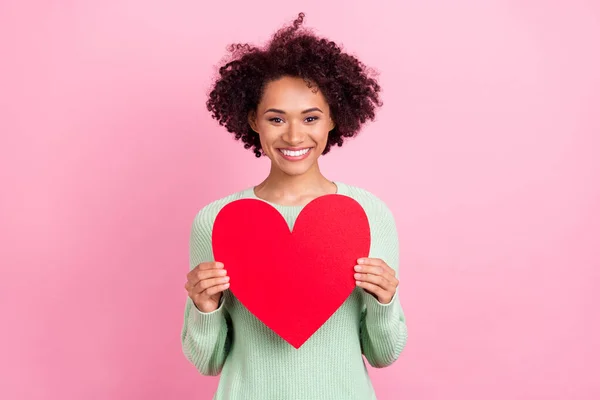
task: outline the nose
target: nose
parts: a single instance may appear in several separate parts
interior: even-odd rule
[[[283,137],[283,140],[291,146],[296,146],[302,143],[304,140],[305,135],[302,130],[302,127],[295,123],[290,123],[288,128]]]

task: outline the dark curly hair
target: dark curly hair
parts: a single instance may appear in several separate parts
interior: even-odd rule
[[[367,119],[374,120],[376,106],[383,105],[379,98],[380,87],[375,78],[376,73],[367,67],[355,57],[343,52],[340,47],[332,41],[315,36],[311,31],[301,27],[305,14],[301,12],[292,25],[278,30],[264,49],[247,44],[233,44],[228,46],[231,59],[219,68],[219,72],[206,104],[213,118],[234,135],[236,140],[242,140],[246,149],[252,148],[257,158],[262,156],[262,152],[259,136],[248,124],[248,113],[258,107],[265,85],[269,82],[285,76],[299,77],[304,79],[310,88],[314,84],[320,90],[329,104],[335,128],[329,132],[327,144],[322,154],[328,153],[332,145],[342,146],[345,138],[354,137]]]

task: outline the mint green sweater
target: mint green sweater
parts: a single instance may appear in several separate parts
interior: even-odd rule
[[[375,368],[388,367],[398,358],[406,343],[407,333],[404,314],[396,293],[389,304],[380,304],[376,298],[357,287],[331,318],[297,350],[267,327],[244,307],[229,290],[225,291],[219,309],[209,313],[199,311],[188,296],[185,308],[181,339],[185,356],[204,375],[221,375],[217,391],[213,400],[364,400],[377,399],[362,356]],[[397,271],[399,262],[398,239],[393,215],[385,204],[371,193],[359,188],[337,182],[338,194],[350,196],[365,209],[371,228],[371,245],[369,257],[381,258]],[[220,261],[213,259],[211,239],[213,224],[220,209],[228,203],[243,198],[257,198],[252,187],[211,203],[200,210],[193,221],[190,243],[190,269],[204,261]],[[291,229],[303,206],[285,206],[269,203],[281,213]]]

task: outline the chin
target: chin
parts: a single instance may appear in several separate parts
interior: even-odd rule
[[[279,169],[284,173],[289,176],[299,176],[303,175],[309,171],[311,170],[312,164],[306,166],[284,167]]]

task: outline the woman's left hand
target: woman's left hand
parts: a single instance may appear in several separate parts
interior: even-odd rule
[[[399,282],[396,276],[396,272],[390,267],[383,260],[375,258],[362,258],[358,260],[358,265],[354,267],[356,272],[354,275],[357,285],[365,290],[372,295],[376,297],[379,303],[386,304],[390,303],[394,295]]]

